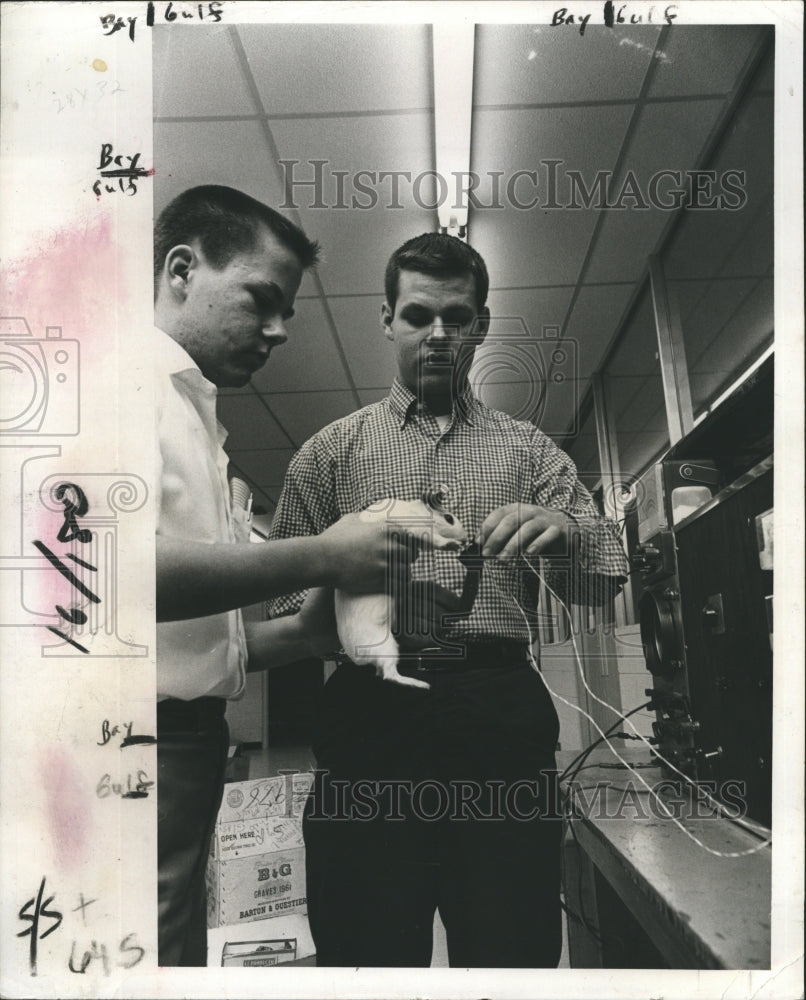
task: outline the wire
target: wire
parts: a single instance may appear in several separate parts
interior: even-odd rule
[[[602,936],[594,927],[590,926],[586,917],[584,907],[584,902],[582,898],[582,884],[581,873],[577,880],[578,906],[579,912],[574,911],[567,902],[568,894],[567,875],[563,848],[561,852],[561,873],[562,895],[560,903],[562,909],[568,917],[583,927],[600,945],[605,944]]]
[[[623,938],[611,931],[607,932],[591,926],[586,918],[582,892],[583,888],[583,880],[580,872],[576,882],[577,899],[580,915],[574,915],[584,928],[597,942],[601,946],[605,946],[609,943],[624,952],[626,947]],[[565,819],[566,827],[570,833],[578,853],[583,855],[585,852],[580,843],[573,825],[567,815]],[[566,872],[563,866],[562,875],[564,896],[567,898]],[[570,911],[563,905],[563,909],[571,915]]]
[[[595,940],[601,947],[605,942],[604,935],[600,933],[598,929],[590,925],[586,916],[584,902],[582,895],[582,872],[578,869],[576,882],[578,913],[573,910],[567,903],[568,897],[567,871],[565,861],[565,847],[563,846],[560,855],[560,868],[562,891],[561,907],[565,913],[584,928]],[[575,833],[569,821],[568,814],[563,815],[563,845],[565,840],[565,830],[570,831],[578,853],[582,850]]]
[[[755,853],[772,843],[769,838],[750,848],[734,852],[722,852],[710,847],[683,825],[672,813],[656,791],[649,786],[640,774],[624,760],[594,718],[579,706],[552,691],[534,658],[532,647],[534,639],[527,615],[516,599],[505,591],[492,579],[493,585],[505,599],[511,599],[523,618],[529,638],[527,651],[530,664],[540,678],[550,696],[557,699],[583,715],[591,722],[618,761],[626,768],[634,771],[637,779],[651,794],[667,817],[690,839],[709,854],[724,858],[741,858]],[[691,779],[660,755],[638,731],[629,720],[591,690],[585,678],[573,628],[573,619],[567,606],[547,582],[524,556],[524,562],[555,598],[568,616],[570,636],[580,678],[586,691],[599,703],[619,715],[619,723],[624,720],[658,757],[685,780],[692,784]],[[715,810],[724,815],[724,807],[711,798]]]
[[[719,852],[705,844],[675,818],[653,789],[652,794],[667,816],[691,839],[708,852],[721,857],[742,857],[757,852],[772,843],[765,830],[726,812],[722,804],[715,800],[687,775],[681,771],[652,746],[648,741],[625,716],[625,720],[637,737],[645,743],[660,761],[682,778],[686,783],[694,789],[698,797],[707,801],[715,812],[742,826],[763,839],[757,846],[738,852]],[[591,690],[584,675],[579,652],[573,630],[573,619],[567,606],[543,577],[531,565],[528,560],[524,560],[529,568],[545,586],[564,610],[568,619],[571,639],[579,675],[585,689],[595,700],[612,711],[617,712],[615,708]],[[578,709],[589,718],[600,733],[612,752],[625,768],[632,769],[630,765],[622,759],[595,721],[582,710]],[[530,652],[530,658],[534,667],[539,671]],[[640,776],[636,775],[645,787],[649,788]],[[548,686],[541,674],[544,683],[548,691]],[[528,629],[528,621],[524,620]]]
[[[592,751],[604,741],[606,735],[608,735],[625,719],[641,710],[649,707],[651,703],[650,701],[636,707],[618,719],[606,732],[606,734],[596,740],[586,748],[568,765],[560,776],[560,780],[563,780],[566,776],[574,767],[577,762],[583,762]],[[630,738],[636,738],[631,736]]]
[[[645,743],[660,761],[681,778],[695,791],[698,797],[708,802],[716,813],[743,827],[761,839],[761,844],[744,852],[740,852],[735,856],[743,856],[747,853],[753,853],[772,843],[766,830],[740,817],[733,816],[725,810],[724,806],[715,799],[699,785],[662,755],[624,716],[625,720],[637,737]],[[573,631],[573,621],[570,610],[541,574],[524,558],[524,562],[554,597],[566,613],[579,675],[585,689],[595,700],[612,711],[617,712],[615,708],[595,694],[588,685],[582,669],[580,656]],[[713,852],[723,856],[734,856],[735,852]],[[617,757],[621,759],[605,736],[605,741]],[[693,834],[681,826],[689,837],[696,840]],[[676,822],[667,809],[667,815]],[[595,722],[596,729],[601,732]],[[706,845],[700,845],[707,849]]]

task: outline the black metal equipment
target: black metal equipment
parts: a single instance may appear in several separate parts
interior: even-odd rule
[[[768,358],[740,388],[667,453],[640,481],[635,510],[638,540],[630,556],[641,577],[640,621],[647,666],[654,682],[650,691],[656,713],[655,738],[660,754],[693,779],[715,789],[715,796],[768,827],[771,820],[772,688],[773,396],[773,358]]]

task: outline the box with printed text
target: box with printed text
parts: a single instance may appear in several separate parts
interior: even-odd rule
[[[306,913],[305,856],[301,825],[302,810],[313,780],[311,773],[296,773],[269,778],[227,784],[215,828],[207,869],[208,927],[235,924],[293,913]]]

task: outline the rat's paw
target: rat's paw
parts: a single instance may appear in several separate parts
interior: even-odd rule
[[[428,690],[430,689],[430,685],[426,682],[405,676],[399,673],[396,663],[387,663],[383,664],[377,663],[375,668],[377,676],[385,681],[403,686],[408,686]]]

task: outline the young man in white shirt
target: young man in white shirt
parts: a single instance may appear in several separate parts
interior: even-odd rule
[[[304,270],[315,265],[319,248],[284,217],[241,192],[225,187],[207,186],[188,190],[164,209],[155,227],[155,328],[152,345],[157,371],[158,518],[156,540],[158,766],[159,962],[163,965],[206,965],[205,862],[222,792],[228,737],[224,715],[226,700],[241,696],[247,671],[279,665],[321,653],[337,645],[330,587],[366,592],[384,588],[391,555],[405,565],[407,547],[378,527],[348,516],[319,535],[255,545],[235,543],[223,445],[227,434],[216,419],[216,389],[245,386],[287,336],[286,328]],[[244,626],[239,608],[302,588],[314,588],[297,616]]]

